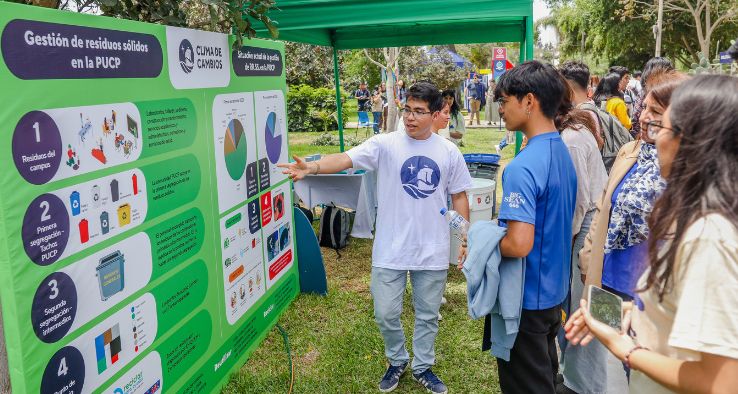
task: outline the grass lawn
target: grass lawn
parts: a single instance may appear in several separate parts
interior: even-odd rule
[[[329,294],[325,297],[301,294],[278,321],[288,333],[295,367],[294,393],[376,393],[378,383],[386,367],[382,339],[373,319],[373,305],[369,289],[372,240],[352,239],[339,260],[333,250],[323,249],[328,280]],[[471,321],[467,314],[465,278],[453,267],[450,271],[445,296],[449,302],[441,307],[442,319],[436,343],[436,365],[433,370],[444,380],[452,393],[494,393],[500,391],[497,380],[496,363],[489,353],[480,351],[483,321]],[[223,393],[286,393],[289,386],[288,362],[281,336],[274,328],[242,369],[233,375],[228,385],[223,389]],[[465,146],[461,150],[465,153],[494,153],[493,145],[505,134],[495,129],[472,129],[464,138]],[[290,133],[290,152],[299,155],[338,152],[338,147],[319,147],[308,145],[319,133]],[[414,317],[408,284],[404,306],[403,321],[410,351]],[[425,393],[424,389],[406,372],[401,381],[396,393]],[[503,153],[503,165],[511,159],[514,150],[511,145]]]

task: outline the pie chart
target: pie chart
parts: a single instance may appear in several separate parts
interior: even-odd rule
[[[278,163],[280,157],[282,144],[282,131],[275,112],[269,112],[267,116],[265,128],[265,139],[267,155],[269,160],[272,164]]]
[[[224,159],[228,173],[233,180],[239,180],[244,173],[246,165],[246,139],[244,135],[244,130],[243,126],[239,120],[234,119],[229,122],[224,135]]]

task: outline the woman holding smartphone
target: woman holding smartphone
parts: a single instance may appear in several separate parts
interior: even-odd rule
[[[622,333],[591,317],[586,300],[581,302],[581,308],[571,316],[565,327],[570,344],[587,344],[595,337],[632,370],[630,393],[704,392],[735,393],[738,387],[738,296],[738,131],[738,79],[727,76],[710,75],[696,77],[682,84],[675,92],[661,122],[653,121],[647,125],[647,131],[655,141],[662,173],[669,185],[656,203],[649,220],[651,234],[648,245],[649,267],[639,280],[638,307],[626,311]],[[627,329],[632,319],[632,330]]]

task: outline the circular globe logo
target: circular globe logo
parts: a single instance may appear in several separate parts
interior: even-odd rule
[[[402,185],[405,191],[412,197],[416,199],[426,198],[434,193],[438,187],[440,180],[440,170],[437,164],[429,158],[424,156],[413,156],[405,161],[400,171]]]
[[[180,44],[179,49],[179,57],[180,65],[184,72],[189,74],[193,70],[194,66],[194,51],[192,46],[190,42],[185,38]]]

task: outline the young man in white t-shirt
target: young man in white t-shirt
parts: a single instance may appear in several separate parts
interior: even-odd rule
[[[298,181],[308,175],[337,172],[351,167],[377,171],[378,207],[372,261],[371,288],[374,301],[375,320],[384,339],[386,356],[390,364],[379,386],[380,391],[387,392],[395,389],[410,360],[400,319],[408,271],[412,285],[415,320],[412,368],[414,378],[433,393],[447,393],[446,385],[430,370],[435,361],[434,343],[438,330],[438,314],[447,278],[450,250],[449,227],[439,211],[447,206],[447,196],[451,196],[452,208],[468,219],[469,209],[466,190],[471,188],[471,177],[460,152],[454,144],[432,132],[433,121],[439,117],[443,102],[439,89],[430,83],[419,82],[408,89],[403,119],[405,131],[377,135],[345,153],[329,155],[317,161],[306,162],[295,156],[296,162],[279,165],[292,180]],[[464,243],[460,255],[464,258],[466,251]]]

